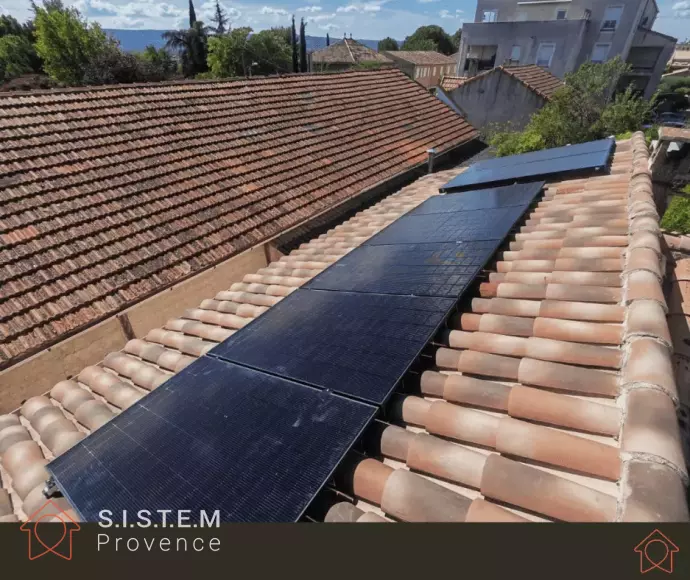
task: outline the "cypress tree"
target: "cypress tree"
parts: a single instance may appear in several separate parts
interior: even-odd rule
[[[306,45],[306,37],[305,30],[306,26],[304,22],[304,18],[302,17],[300,27],[300,72],[308,72],[307,56]]]
[[[192,0],[189,0],[189,27],[192,28],[197,19],[196,16],[194,7],[193,2]]]
[[[330,41],[329,34],[327,31],[326,42],[327,47],[330,46]]]
[[[298,63],[297,42],[295,24],[295,18],[293,14],[292,19],[291,41],[292,55],[292,62],[293,72],[295,73],[299,72]]]

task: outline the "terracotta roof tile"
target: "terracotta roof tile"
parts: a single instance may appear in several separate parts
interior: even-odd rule
[[[476,79],[481,78],[490,74],[498,74],[503,73],[515,78],[525,86],[545,99],[550,100],[558,89],[564,85],[563,81],[544,68],[535,65],[513,66],[503,65],[481,73],[473,77],[448,77],[448,90],[453,90],[463,84],[471,83]]]
[[[449,92],[457,88],[467,80],[469,80],[465,77],[456,76],[450,75],[443,75],[440,86],[444,91]]]
[[[312,63],[343,64],[356,64],[364,62],[375,62],[392,64],[391,59],[364,45],[352,39],[345,39],[336,42],[325,48],[315,51],[311,55]]]
[[[443,152],[477,136],[468,124],[399,71],[393,70],[260,78],[249,80],[140,85],[0,95],[0,232],[4,243],[0,251],[0,265],[6,273],[0,303],[0,365],[7,365],[184,278],[255,245],[425,161],[429,146]],[[308,269],[323,267],[312,260],[291,258],[280,263]],[[269,281],[274,296],[284,296],[286,284]]]
[[[536,225],[523,227],[513,243],[518,253],[546,242],[569,240],[573,234],[592,243],[586,246],[548,245],[556,254],[549,260],[499,260],[498,264],[523,263],[524,269],[493,274],[483,296],[473,300],[449,322],[449,329],[435,340],[435,362],[419,375],[419,393],[394,395],[386,414],[387,423],[377,422],[365,438],[369,457],[351,453],[335,474],[336,488],[353,498],[354,503],[338,501],[326,515],[326,521],[556,521],[687,521],[687,472],[676,416],[677,391],[672,360],[661,285],[651,253],[642,262],[631,259],[633,238],[624,233],[587,235],[592,226],[578,223],[571,212],[564,222],[543,222],[548,207],[570,205],[575,209],[587,207],[586,191],[608,191],[626,213],[628,200],[617,193],[635,187],[651,198],[650,175],[632,181],[631,172],[552,183],[529,218]],[[425,177],[358,215],[241,282],[237,289],[221,292],[167,325],[127,344],[123,352],[110,354],[100,365],[88,367],[77,378],[57,384],[49,397],[35,397],[23,405],[20,415],[0,416],[3,480],[14,516],[25,519],[38,502],[45,461],[104,420],[165,380],[173,369],[223,339],[210,331],[233,332],[219,318],[200,323],[198,310],[250,320],[321,269],[438,190],[457,170]],[[572,257],[561,250],[580,247],[593,248],[596,254],[623,249],[625,254],[615,271],[601,271],[601,260],[617,260],[611,257]],[[614,164],[632,162],[631,152],[647,155],[643,137],[637,133],[632,140],[618,143]],[[569,228],[524,230],[555,223],[569,224]],[[558,269],[575,259],[580,270]],[[653,249],[654,241],[645,235],[646,243],[634,247]],[[274,285],[271,272],[284,279]]]
[[[385,54],[395,59],[399,59],[416,65],[439,65],[456,64],[456,59],[452,56],[445,55],[441,53],[433,51],[389,51]]]

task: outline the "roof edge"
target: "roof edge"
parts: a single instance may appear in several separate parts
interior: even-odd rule
[[[626,311],[623,342],[624,362],[621,370],[619,403],[624,407],[620,436],[623,471],[620,486],[617,521],[689,521],[686,491],[688,473],[684,458],[676,410],[679,403],[673,368],[663,288],[663,255],[661,251],[659,217],[654,200],[649,162],[650,156],[643,133],[638,131],[632,136],[633,165],[628,194],[629,244],[622,276]]]

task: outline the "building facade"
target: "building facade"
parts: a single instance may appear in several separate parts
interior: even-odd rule
[[[620,56],[632,66],[629,80],[648,98],[655,92],[665,66],[674,50],[675,38],[650,30],[659,12],[655,0],[538,0],[534,1],[498,0],[478,0],[474,23],[464,24],[458,59],[460,73],[471,76],[499,65],[519,65],[534,64],[548,69],[555,75],[561,78],[587,61],[602,62]]]
[[[442,76],[454,73],[458,62],[456,58],[432,51],[384,51],[383,54],[392,60],[395,66],[401,70],[410,77],[426,88],[439,87]]]

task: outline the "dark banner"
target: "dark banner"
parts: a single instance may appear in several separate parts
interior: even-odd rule
[[[164,575],[208,571],[224,571],[231,577],[276,574],[283,576],[363,575],[382,574],[386,577],[419,575],[422,579],[437,575],[453,578],[499,578],[516,577],[562,579],[690,578],[690,525],[686,524],[541,524],[274,524],[212,524],[208,527],[139,527],[105,526],[98,524],[58,524],[41,522],[37,524],[0,524],[0,560],[3,570],[16,574],[14,578],[60,573],[105,576],[130,572],[156,571],[156,580]]]

